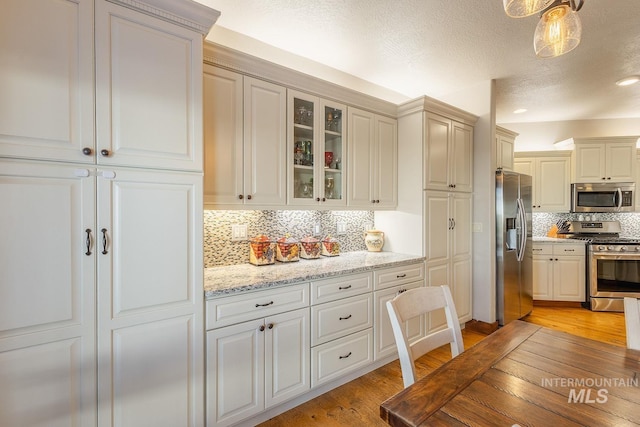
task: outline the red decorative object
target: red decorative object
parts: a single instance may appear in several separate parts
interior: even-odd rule
[[[327,152],[329,151],[325,152],[325,166],[327,167],[331,167],[331,163],[333,162],[333,158],[334,158],[333,152]]]

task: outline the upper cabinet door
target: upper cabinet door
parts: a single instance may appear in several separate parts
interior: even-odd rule
[[[97,163],[105,165],[118,165],[196,171],[202,171],[202,34],[182,27],[105,1],[99,0],[96,4],[96,77]]]
[[[204,205],[230,205],[237,204],[242,205],[244,200],[239,197],[243,194],[243,77],[239,74],[205,64],[204,71],[204,100],[203,105],[204,117]]]
[[[287,96],[285,88],[277,85],[245,76],[244,81],[244,195],[246,205],[254,204],[261,206],[286,206],[286,106]]]
[[[450,190],[449,183],[449,143],[451,131],[452,121],[442,116],[431,113],[426,113],[425,130],[424,155],[425,156],[424,163],[425,167],[424,176],[424,189],[441,190]]]
[[[348,152],[348,190],[349,206],[355,206],[372,207],[373,193],[371,181],[372,176],[375,172],[374,159],[374,150],[372,146],[375,132],[374,118],[374,114],[361,110],[353,108],[348,108],[348,142],[347,146]]]
[[[463,192],[472,192],[473,174],[473,127],[462,123],[452,122],[452,136],[450,154],[451,154],[450,165],[450,183],[452,191]]]
[[[374,187],[375,191],[376,203],[380,207],[388,207],[395,208],[397,204],[397,195],[398,191],[397,176],[398,151],[397,136],[397,120],[377,115],[375,124],[376,128],[376,181]]]
[[[93,0],[3,0],[0,15],[0,102],[0,156],[93,163],[94,138],[93,51]],[[88,155],[83,154],[83,148],[91,149]]]
[[[636,146],[634,142],[629,143],[625,142],[620,143],[612,142],[607,144],[606,145],[606,174],[608,180],[619,182],[635,182],[635,165]]]

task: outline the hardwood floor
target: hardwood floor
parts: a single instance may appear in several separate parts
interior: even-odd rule
[[[388,425],[379,418],[379,407],[380,403],[401,390],[403,385],[399,363],[397,360],[267,421],[259,426],[264,427],[285,426],[289,427],[308,426],[320,426],[324,427],[343,426],[355,427],[360,426],[383,426]],[[593,312],[582,308],[534,307],[534,312],[523,320],[557,330],[624,347],[626,343],[624,317],[622,313]],[[451,358],[448,344],[425,355],[416,361],[416,368],[418,377],[424,376]],[[486,335],[465,329],[462,334],[466,349],[482,340]]]

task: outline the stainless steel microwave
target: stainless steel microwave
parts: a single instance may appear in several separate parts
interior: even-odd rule
[[[581,213],[598,212],[635,212],[635,207],[634,195],[635,191],[635,183],[575,183],[571,185],[571,212]]]

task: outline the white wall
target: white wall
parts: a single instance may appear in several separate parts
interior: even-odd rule
[[[554,150],[553,143],[576,137],[627,136],[640,135],[640,119],[613,119],[568,121],[525,123],[508,123],[499,125],[520,134],[515,141],[515,151],[541,151]]]
[[[424,256],[423,184],[422,177],[423,170],[422,131],[422,112],[398,118],[398,205],[396,211],[375,211],[375,224],[376,228],[385,232],[385,244],[383,250]]]
[[[473,233],[473,318],[480,321],[491,323],[496,321],[495,255],[495,171],[496,167],[495,128],[495,81],[491,80],[472,87],[467,87],[462,91],[440,98],[441,100],[480,117],[474,129],[474,168],[473,217],[474,229],[482,229]]]

